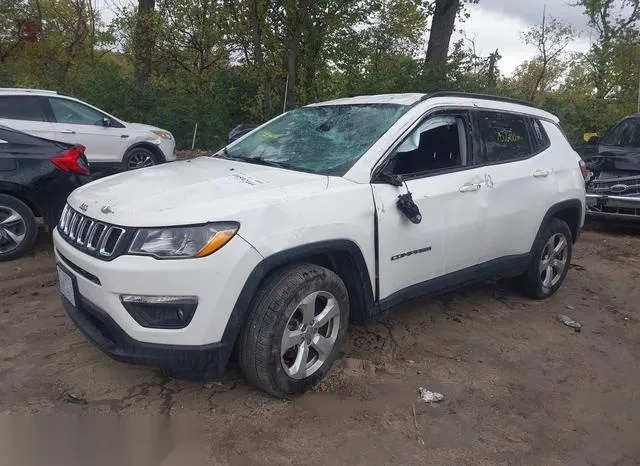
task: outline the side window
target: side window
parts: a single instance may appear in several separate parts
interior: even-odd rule
[[[479,136],[484,147],[477,157],[476,164],[507,162],[523,158],[533,154],[526,118],[519,115],[487,111],[476,113],[476,119]]]
[[[625,147],[629,147],[640,148],[640,118],[628,118],[620,123],[606,135],[602,143],[603,145]]]
[[[42,105],[38,97],[26,96],[0,96],[0,118],[16,120],[35,121],[46,121]]]
[[[100,112],[80,103],[71,100],[56,98],[48,98],[57,123],[62,123],[84,125],[93,125],[102,126],[104,115]]]
[[[467,162],[467,134],[465,121],[462,116],[453,114],[441,114],[428,117],[408,135],[396,150],[389,167],[392,173],[406,176],[425,174],[430,172],[466,166]]]
[[[550,141],[548,136],[541,122],[535,119],[531,119],[530,122],[532,145],[532,149],[534,153],[542,152],[543,151],[550,147]]]

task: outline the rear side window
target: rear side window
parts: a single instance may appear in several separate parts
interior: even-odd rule
[[[550,147],[550,141],[548,136],[541,122],[535,119],[531,119],[530,122],[531,131],[532,149],[534,153],[542,152],[543,151]]]
[[[533,153],[526,117],[518,115],[498,112],[483,111],[476,113],[476,122],[481,144],[480,154],[476,154],[476,164],[499,163],[525,158],[532,155]]]
[[[44,121],[46,120],[41,102],[39,98],[30,96],[0,96],[0,118],[16,120],[35,121]]]

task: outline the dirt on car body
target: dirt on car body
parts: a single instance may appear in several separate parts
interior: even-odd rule
[[[154,369],[113,362],[87,341],[66,316],[58,295],[54,258],[48,238],[44,235],[33,253],[20,260],[0,264],[0,410],[9,421],[22,413],[147,416],[157,419],[178,419],[187,417],[203,424],[203,434],[196,449],[180,442],[170,448],[160,448],[161,441],[149,443],[166,464],[180,464],[186,457],[219,464],[257,463],[405,464],[640,464],[637,434],[640,429],[640,315],[637,308],[640,292],[636,285],[640,272],[640,240],[635,229],[596,228],[583,234],[574,252],[572,268],[562,289],[548,301],[530,301],[513,292],[510,282],[490,283],[432,299],[422,299],[402,306],[383,319],[364,327],[351,326],[343,354],[328,376],[313,391],[292,401],[277,400],[251,387],[233,367],[220,382],[196,383],[169,379]],[[419,401],[418,386],[443,394],[445,400],[433,405]],[[558,321],[558,314],[569,316],[583,325],[580,334]]]

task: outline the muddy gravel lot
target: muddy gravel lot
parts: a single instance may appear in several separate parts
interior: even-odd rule
[[[187,425],[201,425],[203,429],[172,444],[156,445],[156,464],[326,464],[511,464],[640,465],[640,286],[640,229],[592,225],[583,235],[574,252],[573,266],[563,287],[551,300],[540,302],[526,300],[513,291],[510,282],[490,283],[436,298],[418,300],[405,305],[375,324],[351,328],[344,353],[328,377],[317,389],[293,401],[276,400],[249,386],[233,364],[222,381],[208,384],[171,380],[154,369],[115,363],[87,342],[66,316],[58,296],[54,259],[48,237],[42,234],[35,252],[21,260],[0,264],[0,412],[9,424],[27,413],[55,414],[57,419],[128,418],[147,418],[155,426],[177,419],[188,419]],[[418,386],[434,390],[445,395],[443,402],[429,406],[417,400]],[[557,321],[557,314],[568,314],[584,325],[579,334]]]

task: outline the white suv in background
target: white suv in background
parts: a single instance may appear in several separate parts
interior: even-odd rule
[[[0,124],[40,137],[85,146],[87,158],[91,165],[92,170],[115,169],[123,168],[127,170],[155,165],[168,161],[175,160],[175,142],[170,132],[148,125],[125,122],[99,109],[79,100],[50,91],[33,89],[0,88]]]
[[[63,304],[72,319],[91,341],[116,360],[160,366],[175,376],[220,377],[234,348],[246,378],[273,395],[285,397],[303,392],[327,372],[339,353],[349,321],[364,322],[406,300],[492,278],[516,277],[522,292],[535,299],[547,298],[559,289],[568,271],[573,247],[583,224],[585,211],[584,165],[567,141],[553,115],[521,102],[483,95],[447,93],[366,96],[341,99],[292,110],[255,129],[216,154],[102,179],[75,190],[53,235]]]

